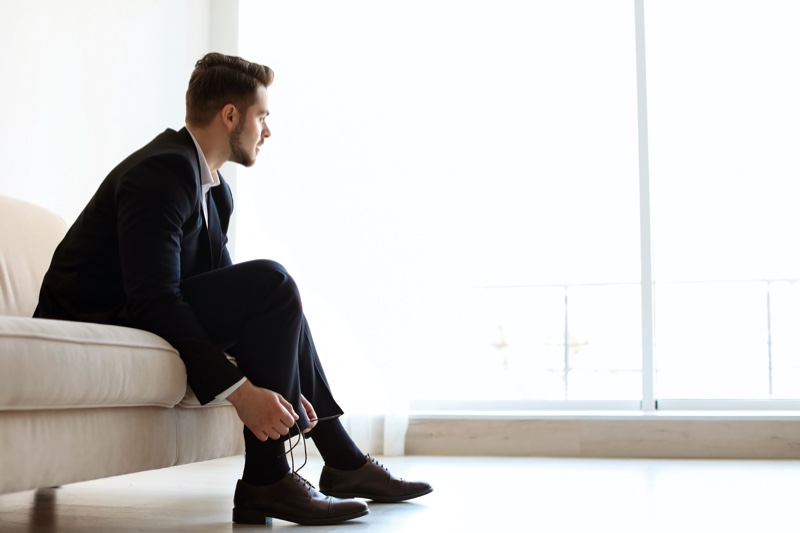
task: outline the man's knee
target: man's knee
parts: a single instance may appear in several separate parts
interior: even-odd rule
[[[298,287],[293,278],[281,264],[271,260],[262,259],[245,263],[251,271],[250,275],[254,282],[254,287],[261,291],[262,297],[271,300],[279,300],[281,303],[302,312],[302,305]]]

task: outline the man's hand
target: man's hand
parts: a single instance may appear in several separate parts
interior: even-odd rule
[[[290,403],[279,394],[273,391],[255,386],[248,380],[226,398],[236,408],[238,416],[256,437],[264,442],[270,438],[277,440],[288,434],[291,428],[299,418]]]
[[[302,433],[307,433],[313,429],[317,424],[318,418],[311,403],[301,394],[301,399],[302,405],[305,411],[310,422],[309,426]]]

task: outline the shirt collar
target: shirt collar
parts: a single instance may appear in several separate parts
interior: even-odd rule
[[[212,173],[206,159],[201,147],[197,140],[187,126],[187,129],[196,147],[200,163],[200,171],[201,183],[204,194],[212,187],[219,186],[220,181],[218,172]]]

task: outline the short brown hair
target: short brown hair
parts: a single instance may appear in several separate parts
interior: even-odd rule
[[[197,62],[191,76],[186,94],[186,122],[202,126],[208,125],[219,110],[230,102],[242,112],[246,111],[256,100],[256,94],[259,86],[267,87],[273,82],[274,72],[269,67],[253,63],[239,57],[210,52]]]

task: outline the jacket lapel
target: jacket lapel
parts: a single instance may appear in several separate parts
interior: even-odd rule
[[[217,209],[214,200],[214,195],[210,193],[207,196],[208,218],[208,233],[210,242],[212,258],[212,268],[215,269],[219,267],[221,258],[222,248],[222,234],[221,225]]]

